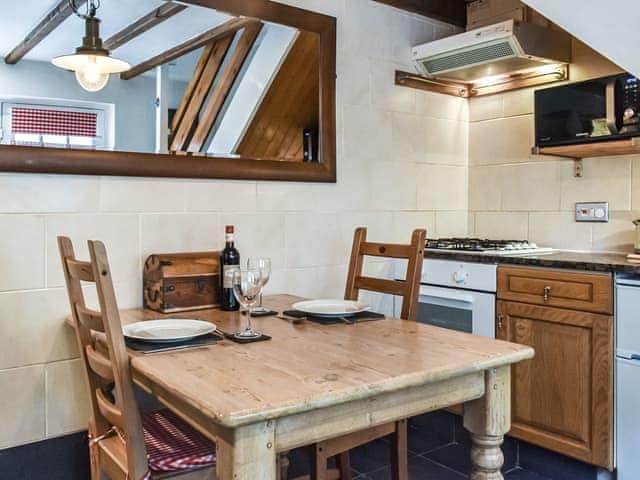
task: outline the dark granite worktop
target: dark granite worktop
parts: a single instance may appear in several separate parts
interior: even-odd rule
[[[425,251],[425,257],[446,260],[453,260],[480,263],[505,264],[579,270],[602,272],[627,273],[640,275],[640,263],[634,263],[627,261],[626,254],[587,252],[558,251],[551,253],[536,255],[514,256],[506,256],[472,252],[466,253],[459,252],[433,251]]]

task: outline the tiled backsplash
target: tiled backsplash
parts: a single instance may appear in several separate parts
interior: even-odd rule
[[[223,225],[236,224],[238,248],[245,258],[253,253],[272,257],[275,270],[267,290],[315,297],[343,295],[347,261],[355,226],[367,225],[371,239],[407,242],[414,227],[427,227],[431,235],[459,235],[467,232],[467,104],[465,100],[393,86],[395,68],[410,69],[410,45],[450,34],[453,27],[367,0],[298,0],[289,3],[335,16],[338,20],[338,138],[338,184],[327,184],[81,177],[44,175],[0,174],[0,327],[0,390],[13,393],[0,397],[0,449],[86,428],[87,414],[74,337],[63,321],[69,310],[55,240],[57,234],[72,236],[80,258],[87,258],[86,239],[102,239],[106,244],[116,280],[117,297],[122,306],[140,306],[142,261],[151,252],[162,252],[217,249],[223,245]],[[389,274],[388,265],[370,265],[368,269]]]
[[[573,176],[573,161],[547,156],[537,156],[529,154],[534,141],[533,88],[501,94],[472,99],[469,103],[469,232],[477,235],[515,239],[528,239],[541,245],[567,249],[585,250],[628,251],[632,249],[634,228],[631,222],[640,211],[640,156],[628,156],[585,159],[583,178]],[[576,80],[615,73],[618,68],[581,44],[574,42],[574,62],[571,66],[571,79]],[[603,224],[575,223],[574,218],[574,203],[583,201],[609,201],[611,221]]]

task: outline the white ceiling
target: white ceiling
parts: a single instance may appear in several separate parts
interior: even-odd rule
[[[144,33],[111,53],[116,57],[120,58],[134,65],[148,59],[226,21],[232,17],[203,7],[189,6],[188,8]],[[59,0],[21,0],[18,8],[5,8],[0,16],[0,54],[5,55],[17,45]],[[101,19],[101,36],[104,40],[164,3],[162,0],[101,0],[101,6],[96,16]],[[27,60],[42,61],[49,62],[53,57],[71,53],[81,44],[84,33],[84,21],[74,15],[66,20],[23,58]],[[176,70],[192,69],[197,56],[193,55],[177,63]],[[177,77],[182,77],[181,72],[175,72]]]
[[[620,0],[611,2],[575,0],[525,0],[523,1],[599,53],[605,56],[625,70],[640,77],[640,56],[637,51],[636,42],[638,31],[638,18],[640,18],[640,3],[636,0]]]

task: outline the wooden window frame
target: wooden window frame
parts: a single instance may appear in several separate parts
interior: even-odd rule
[[[319,163],[310,163],[260,159],[252,157],[210,157],[116,151],[97,151],[4,145],[0,145],[0,172],[40,173],[148,177],[195,178],[313,182],[336,183],[336,99],[335,91],[336,73],[336,18],[269,0],[184,0],[185,3],[211,8],[237,16],[251,17],[317,33],[320,37],[320,134]]]

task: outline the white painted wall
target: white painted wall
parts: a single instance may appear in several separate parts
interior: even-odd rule
[[[465,100],[394,86],[394,69],[411,69],[410,46],[452,33],[452,27],[367,0],[289,0],[292,4],[338,17],[337,141],[339,182],[334,184],[117,178],[109,177],[0,174],[0,232],[12,232],[0,238],[0,391],[12,394],[0,396],[0,449],[84,429],[87,415],[74,338],[63,320],[69,312],[55,240],[61,233],[73,237],[79,256],[87,258],[86,239],[100,239],[105,241],[113,268],[118,300],[123,307],[141,305],[141,265],[146,255],[155,252],[213,249],[223,246],[223,225],[235,223],[241,256],[262,254],[272,257],[274,270],[268,290],[317,297],[343,295],[347,261],[355,226],[368,225],[372,239],[408,242],[412,229],[425,226],[431,235],[464,235],[467,230],[467,117]],[[373,263],[367,269],[387,274],[389,270],[385,263]],[[37,82],[30,86],[33,93],[45,87]],[[74,86],[71,77],[60,88]],[[0,83],[7,71],[0,69]],[[150,122],[153,126],[153,111],[150,107]]]
[[[583,42],[611,60],[625,70],[640,77],[640,56],[637,51],[638,21],[640,17],[640,3],[636,0],[616,0],[612,2],[589,0],[522,0],[527,4]]]

